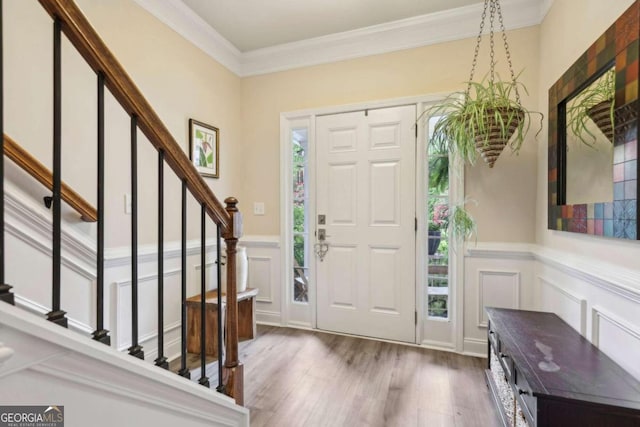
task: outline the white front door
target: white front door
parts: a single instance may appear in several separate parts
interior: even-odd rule
[[[416,107],[412,105],[322,116],[318,117],[316,123],[317,147],[317,182],[316,231],[325,230],[328,249],[322,261],[317,257],[317,328],[326,330],[415,343],[415,140]],[[324,215],[324,225],[318,222],[320,215]]]

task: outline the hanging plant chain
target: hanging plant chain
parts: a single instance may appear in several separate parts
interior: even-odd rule
[[[434,145],[439,152],[449,152],[466,162],[473,163],[479,154],[491,169],[507,145],[516,153],[520,150],[529,129],[531,114],[540,114],[540,128],[542,128],[542,114],[528,110],[522,106],[518,90],[521,85],[526,92],[525,86],[518,82],[513,67],[501,8],[498,0],[484,0],[480,25],[475,47],[469,80],[465,92],[455,92],[423,113],[433,117],[440,116],[434,125],[430,143]],[[483,55],[483,59],[490,60],[490,72],[479,81],[474,81],[480,53],[480,46],[485,36],[490,47],[489,52]],[[502,44],[504,48],[511,78],[503,80],[496,70],[497,57],[496,50]],[[502,43],[496,32],[502,30]]]
[[[480,46],[484,29],[488,9],[489,10],[490,32],[489,31],[490,43],[490,82],[492,85],[495,81],[495,63],[494,21],[497,13],[498,19],[502,36],[505,53],[515,94],[515,100],[518,105],[521,105],[520,97],[516,80],[516,76],[513,67],[504,24],[503,17],[499,0],[485,0],[479,31],[476,41],[470,76],[465,96],[467,98],[469,97],[476,68],[478,59]]]
[[[475,49],[470,75],[466,92],[466,97],[468,97],[470,92],[472,83],[474,76],[478,58],[482,35],[486,18],[486,14],[489,1],[485,0],[483,13],[481,18],[480,29],[477,37]]]
[[[514,83],[515,96],[517,104],[521,105],[520,97],[517,84],[516,86],[516,77],[512,63],[511,58],[509,47],[508,45],[506,32],[501,9],[500,4],[497,0],[496,5],[500,26],[501,31],[504,44],[505,53],[509,68],[512,82]]]
[[[496,11],[495,1],[491,0],[490,3],[490,18],[489,16],[490,22],[490,84],[493,85],[495,81],[495,57],[494,28],[494,19]]]

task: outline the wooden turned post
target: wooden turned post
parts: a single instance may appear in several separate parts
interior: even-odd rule
[[[236,274],[236,249],[239,232],[241,225],[236,223],[239,213],[237,206],[238,200],[232,197],[228,197],[225,201],[227,213],[231,219],[229,227],[224,231],[223,235],[226,245],[226,264],[227,272],[226,295],[226,308],[227,312],[226,323],[226,354],[223,374],[224,392],[235,399],[237,404],[243,405],[243,367],[238,358],[238,312]]]

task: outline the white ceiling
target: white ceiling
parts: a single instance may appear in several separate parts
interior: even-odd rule
[[[191,9],[239,50],[243,52],[333,34],[412,17],[428,14],[484,2],[481,0],[270,0],[181,0]]]

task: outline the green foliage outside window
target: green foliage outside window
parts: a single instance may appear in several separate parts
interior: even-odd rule
[[[294,144],[293,155],[293,229],[294,233],[305,233],[305,195],[304,174],[305,164],[304,160],[305,154],[304,148],[300,145]],[[294,259],[298,266],[305,266],[304,241],[304,236],[299,234],[294,234]]]

